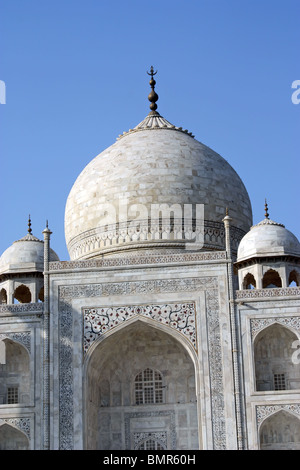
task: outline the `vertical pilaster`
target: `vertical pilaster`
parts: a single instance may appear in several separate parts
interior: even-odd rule
[[[43,415],[42,419],[43,425],[43,432],[42,441],[44,450],[49,450],[50,446],[49,430],[50,422],[50,392],[49,387],[50,379],[50,375],[49,365],[50,361],[49,354],[49,317],[50,313],[49,308],[49,271],[50,249],[50,236],[52,232],[48,229],[48,221],[45,230],[43,231],[44,239],[44,306],[43,329]]]
[[[230,233],[230,225],[232,218],[228,216],[228,211],[226,208],[226,215],[223,221],[225,229],[225,239],[227,259],[228,285],[230,316],[231,325],[232,347],[233,370],[234,378],[235,407],[236,411],[237,439],[238,450],[242,450],[246,448],[244,426],[244,407],[241,376],[240,366],[241,367],[240,356],[241,352],[240,347],[239,334],[238,321],[235,303],[235,299],[233,283],[233,266]]]

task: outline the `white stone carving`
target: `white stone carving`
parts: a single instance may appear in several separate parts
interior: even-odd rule
[[[236,300],[244,299],[248,299],[259,298],[282,297],[295,296],[300,297],[300,287],[287,287],[285,288],[272,288],[258,289],[254,289],[240,290],[236,291]]]
[[[196,324],[195,303],[173,303],[163,305],[143,305],[131,306],[109,307],[103,307],[83,309],[84,325],[84,352],[86,352],[90,346],[96,339],[121,323],[135,316],[141,316],[153,319],[178,331],[186,337],[192,344],[196,350]]]
[[[270,318],[252,318],[250,321],[251,337],[254,339],[259,332],[263,329],[272,324],[277,323],[281,324],[290,328],[300,333],[300,317],[272,317]]]
[[[281,404],[261,405],[257,405],[256,408],[256,412],[257,426],[259,427],[262,422],[268,417],[276,412],[280,410],[286,410],[300,417],[300,405],[299,403],[296,403],[292,404]]]
[[[31,341],[30,332],[16,332],[14,333],[1,333],[0,336],[0,340],[2,340],[6,338],[8,338],[21,344],[25,346],[25,347],[28,351],[30,354],[31,346]]]

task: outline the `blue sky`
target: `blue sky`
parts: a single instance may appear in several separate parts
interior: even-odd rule
[[[299,79],[300,0],[162,0],[158,1],[130,0],[58,0],[0,0],[0,29],[1,33],[0,78],[6,85],[6,104],[0,104],[1,210],[0,253],[27,232],[27,218],[31,214],[33,233],[41,239],[47,218],[53,234],[51,244],[61,259],[69,259],[64,238],[64,210],[67,197],[76,178],[89,161],[115,141],[118,135],[138,124],[149,112],[147,72],[152,64],[158,71],[156,90],[159,96],[158,111],[171,122],[192,132],[196,138],[222,155],[241,176],[251,199],[255,224],[264,218],[264,199],[268,199],[270,218],[283,224],[299,238],[300,234],[299,209],[299,140],[300,106],[292,103],[292,82]]]

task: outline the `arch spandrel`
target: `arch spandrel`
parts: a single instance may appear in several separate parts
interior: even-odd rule
[[[187,303],[148,304],[129,306],[103,307],[83,308],[84,350],[84,356],[88,352],[93,344],[101,339],[106,337],[112,332],[129,323],[136,320],[147,321],[152,325],[163,329],[170,334],[178,334],[177,338],[180,338],[191,346],[196,353],[197,351],[196,310],[196,306],[194,302],[185,302]]]

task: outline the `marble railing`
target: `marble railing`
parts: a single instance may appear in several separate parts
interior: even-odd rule
[[[41,301],[36,303],[30,303],[8,304],[1,304],[0,307],[0,314],[12,313],[14,314],[23,313],[27,313],[42,312],[44,307],[44,305]]]
[[[273,288],[258,289],[238,290],[236,292],[236,300],[243,299],[269,298],[272,297],[300,297],[300,287],[296,286],[297,287]]]

